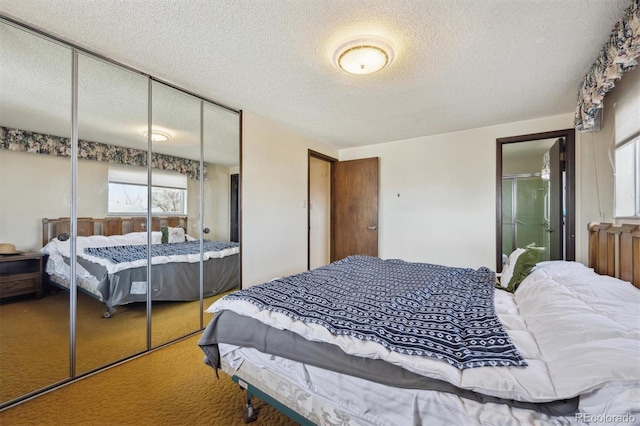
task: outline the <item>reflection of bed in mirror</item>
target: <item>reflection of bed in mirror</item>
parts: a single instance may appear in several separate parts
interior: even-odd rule
[[[147,301],[147,246],[146,217],[110,217],[106,218],[77,218],[76,273],[78,289],[106,304],[105,316],[109,318],[117,306]],[[234,289],[239,288],[239,248],[238,243],[195,239],[184,232],[187,227],[187,216],[154,216],[152,220],[151,249],[151,279],[152,301],[192,301],[200,299],[200,259],[203,258],[203,296],[207,297]],[[51,284],[66,290],[70,288],[70,263],[69,218],[45,219],[43,221],[43,253],[48,255],[46,270]]]

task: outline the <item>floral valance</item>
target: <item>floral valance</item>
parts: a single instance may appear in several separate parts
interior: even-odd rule
[[[580,131],[587,131],[593,128],[595,124],[595,119],[599,109],[603,107],[603,98],[607,92],[614,88],[615,82],[621,78],[623,74],[633,69],[637,64],[635,58],[640,55],[640,0],[632,0],[632,4],[626,12],[621,20],[616,24],[608,42],[604,45],[597,60],[586,75],[579,89],[578,96],[578,104],[574,119],[575,128]]]
[[[0,126],[0,149],[64,157],[71,157],[71,140],[67,138]],[[82,159],[126,165],[147,167],[147,151],[138,149],[87,141],[78,140],[78,158]],[[152,152],[151,168],[178,172],[195,180],[199,179],[200,161],[186,159]],[[205,166],[204,171],[205,180],[207,170]]]

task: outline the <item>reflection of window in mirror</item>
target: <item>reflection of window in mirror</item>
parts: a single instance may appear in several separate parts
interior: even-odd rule
[[[615,110],[615,216],[621,218],[635,218],[640,217],[640,85],[616,103]]]
[[[147,181],[148,177],[146,168],[110,166],[108,174],[109,183],[108,188],[108,214],[146,214],[147,208]],[[152,174],[152,213],[187,215],[187,177],[177,172],[160,171],[154,170]]]

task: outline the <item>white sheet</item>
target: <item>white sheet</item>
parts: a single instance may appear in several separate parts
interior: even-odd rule
[[[360,356],[384,359],[414,372],[453,383],[457,386],[494,396],[524,401],[539,402],[570,398],[588,393],[595,403],[600,403],[597,390],[620,387],[640,387],[640,291],[628,283],[609,277],[600,276],[581,264],[573,262],[543,262],[523,282],[515,295],[496,289],[496,311],[512,341],[529,364],[527,368],[513,367],[487,367],[459,370],[449,364],[429,358],[405,355],[392,352],[373,342],[363,342],[347,336],[335,336],[316,324],[309,326],[280,314],[264,311],[246,302],[222,299],[213,304],[207,311],[212,313],[226,308],[251,317],[277,328],[291,330],[308,339],[322,341],[338,345],[346,352]],[[629,409],[640,414],[640,399],[630,402]]]
[[[106,259],[86,254],[83,250],[88,247],[103,247],[125,245],[134,245],[147,244],[147,232],[134,232],[123,235],[105,236],[97,235],[77,238],[76,249],[77,256],[105,267],[108,273],[112,274],[127,269],[143,266],[147,265],[147,258],[131,262],[114,263]],[[55,238],[46,245],[41,251],[48,255],[52,263],[52,268],[62,276],[69,276],[69,268],[65,266],[64,257],[70,258],[70,240],[62,241]],[[151,259],[151,264],[162,264],[174,262],[188,262],[192,263],[200,261],[200,254],[184,255],[156,256]],[[238,246],[228,249],[204,252],[203,259],[220,258],[235,254],[239,252]],[[161,244],[162,232],[154,231],[152,235],[152,244]],[[81,266],[77,264],[77,274],[88,279],[92,276]],[[187,235],[187,240],[194,241],[193,237]],[[49,272],[49,265],[46,270]]]
[[[76,250],[78,256],[83,256],[85,247],[101,247],[122,245],[147,244],[147,232],[134,232],[123,235],[77,237]],[[46,272],[50,274],[56,274],[66,278],[70,277],[70,266],[64,261],[64,257],[70,258],[70,240],[62,241],[55,237],[46,245],[40,251],[49,256],[46,268]],[[94,276],[84,269],[80,264],[76,264],[76,274],[83,278],[97,282]],[[152,244],[161,244],[162,232],[152,232]]]
[[[307,392],[322,397],[349,414],[350,419],[363,424],[386,425],[431,425],[435,424],[468,425],[536,425],[587,424],[586,419],[604,415],[611,419],[621,419],[602,422],[600,424],[637,424],[640,420],[640,412],[629,412],[629,403],[640,399],[640,389],[633,386],[610,388],[605,396],[598,400],[587,397],[580,400],[579,414],[565,417],[553,417],[530,410],[512,408],[506,405],[491,403],[484,404],[442,392],[396,388],[303,364],[283,358],[262,353],[254,349],[237,347],[232,345],[220,344],[220,352],[234,370],[238,370],[247,362],[285,378]],[[289,393],[293,401],[301,392],[289,386],[279,386],[280,391]]]

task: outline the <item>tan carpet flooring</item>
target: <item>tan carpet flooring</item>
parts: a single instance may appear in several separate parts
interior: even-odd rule
[[[204,354],[197,345],[199,334],[192,336],[116,366],[84,378],[0,412],[0,425],[244,425],[242,414],[246,394],[222,372],[218,380],[213,370],[203,363]],[[0,306],[0,396],[4,402],[68,377],[69,365],[69,296],[67,292],[59,292],[40,299],[29,297],[4,302]],[[79,373],[87,372],[140,352],[146,348],[146,305],[134,304],[118,308],[116,315],[108,319],[102,318],[104,305],[85,295],[79,293],[77,324],[77,369]],[[199,302],[174,303],[153,304],[152,343],[157,346],[199,329]],[[291,421],[279,412],[254,397],[254,407],[260,411],[256,425],[293,425]],[[219,295],[204,301],[207,308]],[[205,314],[205,325],[212,316]]]
[[[69,377],[69,292],[60,291],[42,298],[29,297],[7,300],[0,305],[0,401],[7,401],[43,387],[65,380]],[[103,318],[104,305],[83,293],[79,293],[76,334],[76,366],[77,376],[142,352],[146,349],[146,304],[132,304],[120,307],[115,315],[108,319]],[[156,347],[197,331],[200,327],[200,301],[190,302],[154,302],[152,317],[152,346]],[[219,295],[204,300],[207,308]],[[206,313],[203,321],[206,325],[212,316]]]
[[[197,345],[200,333],[183,340],[62,387],[54,391],[0,412],[0,425],[6,426],[21,425],[222,425],[244,425],[242,413],[245,397],[245,393],[222,372],[217,380],[212,369],[203,363],[203,353]],[[295,425],[292,421],[273,408],[254,397],[254,407],[259,411],[258,420],[251,425]]]

